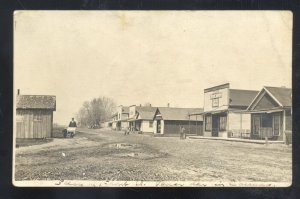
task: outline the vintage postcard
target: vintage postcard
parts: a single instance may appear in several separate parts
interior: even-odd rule
[[[288,11],[14,11],[14,117],[13,182],[15,186],[36,187],[40,186],[61,187],[69,186],[82,187],[230,187],[289,187],[292,182],[292,36],[293,13]]]

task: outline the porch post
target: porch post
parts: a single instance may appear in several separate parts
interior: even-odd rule
[[[283,119],[282,134],[284,143],[287,144],[286,135],[285,133],[286,129],[286,112],[287,111],[283,110]]]
[[[229,135],[228,131],[229,133],[229,110],[227,111],[226,120],[226,130],[227,134],[226,138],[228,138],[228,133]]]

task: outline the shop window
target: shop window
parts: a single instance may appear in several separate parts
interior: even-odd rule
[[[273,135],[275,136],[279,136],[280,134],[280,115],[274,115],[273,118]]]
[[[211,121],[212,117],[210,116],[205,116],[205,130],[207,131],[211,131],[212,124]]]
[[[212,101],[212,107],[219,107],[219,98],[213,98]]]
[[[253,116],[253,133],[254,135],[258,135],[260,131],[260,126],[261,120],[260,116]]]
[[[261,118],[261,126],[265,128],[269,127],[270,129],[272,126],[272,115],[268,114],[263,114]]]
[[[227,117],[225,116],[220,116],[220,131],[225,131],[226,130],[227,122]]]

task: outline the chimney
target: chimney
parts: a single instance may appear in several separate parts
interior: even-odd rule
[[[167,107],[170,107],[170,103],[169,104],[168,102]]]
[[[20,89],[17,89],[17,95],[20,95]]]

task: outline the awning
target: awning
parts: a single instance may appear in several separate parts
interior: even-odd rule
[[[265,110],[251,111],[247,111],[250,113],[265,113],[269,114],[270,113],[281,112],[285,110],[286,109],[276,109],[274,110]]]
[[[201,113],[202,114],[215,114],[224,113],[228,112],[228,109],[224,110],[221,110],[209,111]]]
[[[138,119],[132,118],[127,120],[129,122],[131,122],[140,120],[142,119]]]

